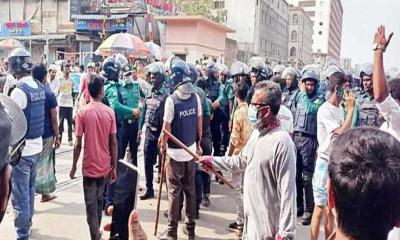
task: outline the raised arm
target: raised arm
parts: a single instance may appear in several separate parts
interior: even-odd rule
[[[393,33],[390,34],[388,38],[386,38],[385,33],[385,26],[381,25],[375,34],[374,43],[374,68],[373,81],[374,99],[379,103],[383,102],[389,95],[388,85],[387,84],[384,70],[383,61],[383,55],[393,35]]]

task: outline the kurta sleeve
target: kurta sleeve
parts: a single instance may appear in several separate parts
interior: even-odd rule
[[[246,167],[246,156],[245,156],[242,151],[239,155],[228,157],[214,157],[213,160],[213,166],[216,170],[231,171],[236,171],[234,172],[240,171],[244,171]]]
[[[293,143],[289,139],[286,141],[281,141],[278,143],[274,153],[276,174],[277,185],[277,189],[279,200],[280,207],[279,226],[279,232],[278,232],[281,237],[287,238],[294,239],[295,235],[296,223],[296,180],[295,182],[296,174],[296,151]]]

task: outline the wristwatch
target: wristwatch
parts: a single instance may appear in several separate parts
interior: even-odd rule
[[[381,50],[382,50],[384,53],[386,49],[385,46],[377,43],[376,43],[373,44],[373,49],[374,51]]]

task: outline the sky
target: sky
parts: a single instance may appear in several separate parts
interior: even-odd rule
[[[386,26],[386,32],[387,36],[390,32],[394,32],[394,35],[388,48],[385,54],[385,68],[398,67],[400,70],[400,0],[341,0],[344,10],[342,35],[341,58],[348,57],[352,58],[352,65],[369,62],[373,63],[373,49],[372,51],[374,35],[379,25],[382,24]]]

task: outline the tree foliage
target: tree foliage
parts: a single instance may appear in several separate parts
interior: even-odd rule
[[[212,0],[175,0],[174,2],[175,6],[178,6],[181,12],[186,15],[199,15],[211,20],[221,23],[225,21],[226,16],[226,12],[225,10],[221,10],[213,11],[213,7],[214,1]]]

